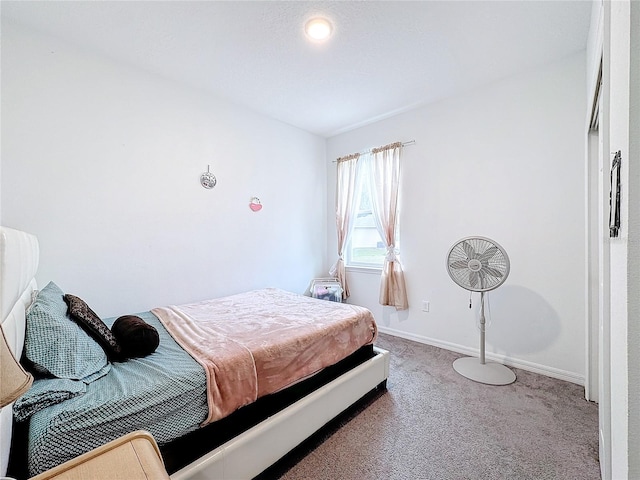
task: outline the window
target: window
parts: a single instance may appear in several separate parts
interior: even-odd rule
[[[349,241],[346,248],[346,265],[352,267],[377,268],[382,269],[387,252],[382,239],[377,229],[373,213],[371,201],[369,182],[363,178],[359,178],[360,185],[356,208],[357,214]],[[399,239],[397,231],[396,234],[396,241],[399,245]],[[363,177],[362,170],[358,172],[360,177]]]

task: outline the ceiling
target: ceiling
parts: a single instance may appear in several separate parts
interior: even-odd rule
[[[202,90],[313,133],[327,137],[447,97],[556,61],[586,48],[591,10],[591,0],[549,1],[339,1],[335,2],[293,1],[1,1],[2,24],[20,24],[60,37],[90,50]],[[315,16],[326,16],[334,25],[333,37],[321,44],[308,41],[303,32],[304,22]]]

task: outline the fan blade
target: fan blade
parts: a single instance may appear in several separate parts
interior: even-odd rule
[[[469,282],[471,286],[475,288],[477,286],[478,282],[478,272],[474,272],[472,270],[469,274]]]
[[[476,255],[475,251],[472,246],[465,241],[462,244],[464,250],[469,260],[470,259],[475,259]]]
[[[450,263],[449,267],[456,269],[464,269],[468,268],[468,261],[466,260],[458,260]]]
[[[496,278],[501,278],[503,277],[503,273],[496,269],[486,266],[488,267],[483,267],[482,271],[486,274],[490,275]]]
[[[479,281],[480,279],[480,289],[484,289],[486,285],[484,268],[478,271]]]
[[[486,251],[479,255],[478,259],[482,262],[486,262],[494,256],[498,250],[498,248],[494,246],[490,247]]]

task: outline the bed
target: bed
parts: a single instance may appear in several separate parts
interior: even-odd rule
[[[207,360],[192,355],[201,346],[183,344],[189,332],[181,331],[180,316],[187,315],[192,320],[207,317],[211,310],[240,312],[251,318],[251,308],[267,303],[298,302],[303,308],[298,315],[303,319],[311,310],[328,312],[359,308],[295,295],[275,289],[263,290],[176,307],[166,307],[136,314],[158,331],[160,342],[157,351],[147,357],[124,362],[108,362],[96,380],[92,378],[81,393],[71,392],[65,400],[38,410],[26,420],[17,424],[14,441],[10,443],[14,422],[11,406],[4,407],[0,413],[1,444],[0,475],[6,474],[10,447],[13,442],[12,466],[24,463],[29,465],[31,475],[112,439],[133,430],[144,429],[150,431],[158,442],[172,479],[238,479],[255,477],[339,414],[372,392],[385,388],[389,363],[388,353],[372,345],[374,336],[354,346],[341,332],[337,337],[347,350],[318,364],[319,353],[305,336],[298,338],[294,332],[281,333],[286,326],[280,323],[275,336],[290,339],[282,352],[268,346],[257,336],[244,323],[244,346],[252,347],[249,354],[232,345],[233,368],[227,368],[237,376],[226,384],[209,381],[221,373],[217,365],[207,371]],[[39,253],[37,238],[25,233],[0,226],[0,288],[2,327],[15,355],[19,357],[24,347],[26,310],[32,302]],[[286,356],[294,344],[308,352],[311,362],[302,369],[290,359],[283,364],[273,363]],[[198,327],[220,336],[225,334],[226,322],[215,326],[196,321],[187,330]],[[265,371],[269,381],[250,381],[239,372]],[[32,388],[32,396],[41,391],[49,393],[49,379],[38,379]],[[269,375],[275,370],[289,370],[296,376],[277,381]],[[147,405],[150,383],[155,387],[153,408]],[[235,394],[231,386],[248,384],[247,393]],[[57,449],[60,443],[73,445],[72,449]],[[250,369],[245,365],[249,358],[256,363]],[[216,345],[224,344],[224,336],[216,338]],[[251,329],[260,328],[263,322],[254,322]],[[211,383],[218,384],[218,392],[208,387]],[[115,319],[104,319],[109,327]],[[263,312],[261,319],[274,315]],[[220,402],[233,397],[231,403]],[[109,417],[106,423],[98,420]]]

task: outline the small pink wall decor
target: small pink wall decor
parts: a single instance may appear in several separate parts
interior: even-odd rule
[[[262,205],[258,197],[252,197],[249,205],[250,209],[254,212],[258,212],[262,209]]]

